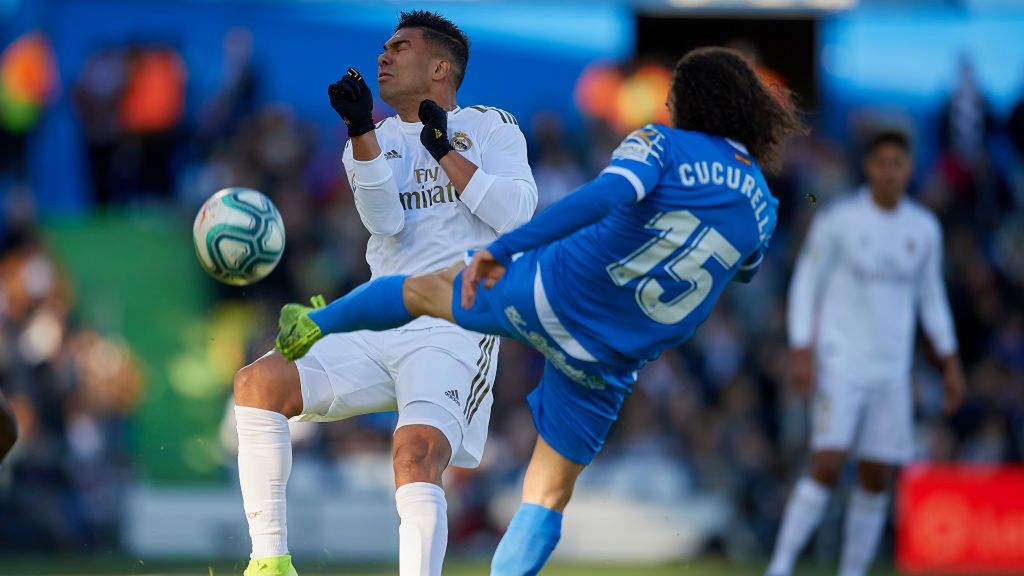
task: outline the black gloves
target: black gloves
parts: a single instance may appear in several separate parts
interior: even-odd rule
[[[454,149],[449,141],[447,133],[447,112],[432,100],[426,99],[421,102],[418,113],[420,121],[424,124],[420,136],[421,142],[434,159],[440,163],[442,157]]]
[[[372,117],[373,99],[371,92],[361,75],[353,68],[349,68],[343,78],[327,87],[331,105],[343,120],[348,128],[349,137],[360,136],[375,129]]]

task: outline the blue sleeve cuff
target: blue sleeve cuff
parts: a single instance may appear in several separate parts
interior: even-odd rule
[[[511,262],[512,255],[499,238],[490,244],[487,249],[495,259],[495,261],[504,267],[508,267]]]
[[[764,248],[750,256],[741,264],[733,278],[733,281],[741,283],[749,283],[757,273],[760,267],[764,257]]]

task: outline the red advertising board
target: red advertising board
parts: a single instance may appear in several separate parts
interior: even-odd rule
[[[902,571],[913,573],[981,574],[986,573],[1024,573],[1024,467],[958,465],[952,466],[915,465],[905,469],[900,478],[897,505],[897,562]]]

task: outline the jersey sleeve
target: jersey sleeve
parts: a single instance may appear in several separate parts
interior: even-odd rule
[[[480,165],[460,195],[460,199],[471,212],[500,234],[518,227],[531,218],[538,204],[538,192],[528,160],[526,141],[512,115],[496,109],[485,112],[490,125],[485,126]]]
[[[650,124],[629,134],[613,152],[610,164],[603,170],[601,174],[614,174],[626,179],[634,189],[637,203],[653,190],[660,180],[667,161],[665,144],[666,136],[654,125]]]
[[[835,256],[836,239],[833,232],[837,227],[834,222],[836,216],[834,209],[814,218],[801,250],[790,285],[788,297],[787,324],[790,345],[794,348],[805,348],[812,344],[815,330],[816,314],[823,281]]]
[[[617,206],[629,203],[634,200],[634,192],[631,186],[621,178],[606,174],[600,174],[596,179],[582,186],[570,194],[550,206],[535,218],[521,227],[507,234],[502,235],[487,248],[500,264],[507,266],[514,254],[530,250],[565,237],[579,229],[599,221]]]
[[[351,142],[347,142],[343,154],[343,161],[354,197],[354,202],[362,223],[371,234],[380,235],[395,235],[404,228],[404,212],[399,200],[397,185],[382,153],[375,158],[368,161],[354,160]]]
[[[941,229],[937,222],[932,222],[930,237],[919,285],[919,310],[924,331],[939,357],[946,357],[956,352],[958,345],[952,316],[942,273],[942,252],[943,246]]]
[[[742,262],[733,278],[733,281],[744,283],[749,283],[756,274],[759,269],[764,258],[765,249],[763,246]]]

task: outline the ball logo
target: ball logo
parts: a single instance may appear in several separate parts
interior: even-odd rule
[[[467,151],[472,147],[472,143],[467,134],[460,131],[459,132],[455,132],[451,140],[451,144],[454,149],[461,152]]]
[[[210,197],[198,213],[193,226],[193,240],[197,256],[202,267],[215,279],[230,285],[243,286],[258,281],[270,273],[280,260],[284,250],[285,236],[283,221],[278,211],[269,198],[257,191],[239,187],[223,189]]]

